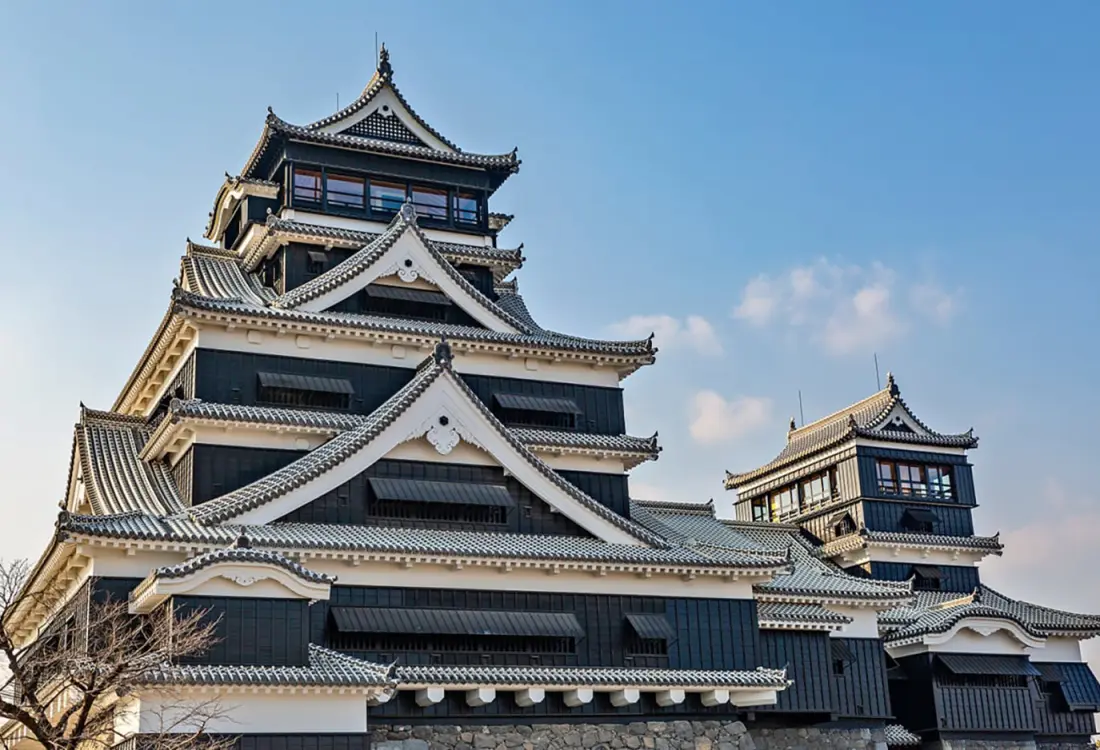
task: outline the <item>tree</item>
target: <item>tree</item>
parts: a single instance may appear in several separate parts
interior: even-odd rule
[[[160,666],[205,653],[216,641],[216,623],[202,610],[178,618],[169,612],[141,617],[129,614],[125,601],[99,601],[87,594],[56,616],[33,643],[21,648],[9,622],[17,608],[38,603],[29,583],[31,569],[25,559],[7,563],[0,559],[0,748],[8,748],[5,727],[12,720],[31,738],[50,750],[105,750],[128,738],[115,731],[115,712],[118,702],[147,681],[147,674]],[[141,735],[140,750],[180,750],[199,746],[209,750],[226,750],[235,744],[235,738],[210,737],[206,731],[213,721],[228,718],[218,699],[196,699],[158,685],[157,731]]]

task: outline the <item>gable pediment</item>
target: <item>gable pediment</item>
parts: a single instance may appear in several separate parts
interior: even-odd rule
[[[901,403],[896,403],[873,431],[881,433],[887,439],[898,435],[932,437],[931,433],[924,427],[914,417]]]
[[[498,333],[519,333],[524,331],[523,325],[483,295],[429,244],[416,225],[415,210],[411,204],[406,204],[387,230],[375,240],[333,268],[280,296],[272,303],[273,307],[323,313],[367,288],[405,289],[415,296],[416,291],[443,294],[448,301],[461,309],[480,325]]]
[[[565,480],[507,431],[449,367],[437,365],[424,371],[362,426],[343,433],[322,447],[260,481],[194,508],[192,514],[200,521],[264,524],[272,523],[356,477],[404,444],[427,444],[437,460],[450,460],[450,455],[468,448],[481,452],[543,502],[592,535],[610,543],[641,545],[655,542],[651,534],[596,502]]]

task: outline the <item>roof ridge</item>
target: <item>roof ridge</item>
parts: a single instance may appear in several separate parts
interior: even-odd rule
[[[892,406],[894,397],[892,393],[893,385],[892,376],[888,374],[888,386],[867,397],[823,417],[788,432],[788,444],[795,436],[801,436],[839,420],[856,411],[870,405],[884,396],[891,396],[890,406]]]

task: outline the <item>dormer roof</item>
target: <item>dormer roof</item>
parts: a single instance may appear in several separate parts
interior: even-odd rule
[[[507,174],[518,171],[520,163],[515,149],[505,154],[488,155],[465,152],[443,136],[415,112],[394,84],[389,52],[382,48],[378,67],[370,81],[356,100],[339,111],[308,125],[295,125],[280,118],[270,109],[266,119],[263,134],[241,173],[246,178],[265,177],[254,172],[272,141],[277,137],[359,151],[403,157]]]
[[[787,436],[787,444],[775,459],[756,469],[741,473],[726,472],[726,489],[734,489],[811,455],[859,437],[889,442],[968,449],[977,447],[978,441],[971,430],[957,434],[940,433],[931,429],[915,415],[900,395],[900,390],[893,375],[888,373],[886,386],[871,396],[825,417],[800,427],[795,427],[793,420]]]

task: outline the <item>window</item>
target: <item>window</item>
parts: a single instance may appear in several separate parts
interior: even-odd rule
[[[927,468],[927,475],[928,491],[931,496],[948,498],[952,497],[951,471],[949,466],[931,466]]]
[[[326,179],[327,202],[330,207],[345,208],[362,210],[365,206],[365,182],[363,178],[334,174],[327,174]]]
[[[474,193],[460,192],[456,193],[454,209],[454,218],[457,223],[462,223],[477,224],[479,221],[478,198]]]
[[[891,462],[879,460],[876,467],[879,489],[880,492],[888,494],[896,494],[897,490],[896,475],[895,477],[894,466]]]
[[[908,508],[903,513],[900,520],[900,526],[903,530],[911,532],[929,534],[935,533],[935,524],[939,519],[932,511],[922,508]]]
[[[348,410],[354,391],[349,381],[342,379],[302,376],[260,372],[258,378],[257,402],[261,404],[335,410]]]
[[[813,475],[801,483],[801,495],[803,507],[808,508],[821,505],[833,497],[833,482],[830,470]]]
[[[583,414],[573,399],[531,396],[511,393],[494,393],[494,414],[508,427],[524,427],[545,428],[570,431],[578,429],[578,420]]]
[[[295,167],[293,177],[293,195],[295,202],[322,203],[322,175],[320,171],[300,169]]]
[[[666,639],[648,638],[643,638],[632,635],[627,635],[625,646],[626,655],[631,656],[668,656],[668,643]]]
[[[361,633],[336,633],[331,636],[335,649],[351,651],[420,652],[439,654],[442,660],[444,654],[465,654],[480,661],[491,654],[573,654],[576,650],[576,639],[571,637],[535,636],[512,636],[481,634],[461,635],[451,634]]]
[[[927,488],[924,478],[924,468],[919,465],[903,463],[897,464],[898,480],[898,488],[901,495],[914,495],[923,496],[927,494]]]
[[[401,500],[381,500],[373,499],[368,503],[367,515],[372,518],[383,520],[402,520],[501,526],[507,523],[508,507],[471,505],[447,503],[412,503]]]
[[[321,251],[307,251],[307,264],[306,273],[310,275],[319,275],[325,271],[327,260],[326,254]]]
[[[797,486],[789,486],[771,494],[770,499],[772,514],[772,520],[777,521],[784,521],[798,514],[799,510],[799,503]]]
[[[765,497],[751,499],[751,517],[753,522],[762,522],[769,521],[767,501]]]
[[[416,211],[419,216],[431,219],[446,221],[447,217],[448,194],[446,190],[414,185],[411,190],[412,200]]]
[[[913,567],[911,573],[914,580],[914,589],[922,591],[939,591],[941,588],[941,573],[938,567],[932,566],[919,565]]]
[[[386,212],[393,213],[398,211],[406,200],[405,184],[382,181],[370,180],[370,205],[371,211]]]

